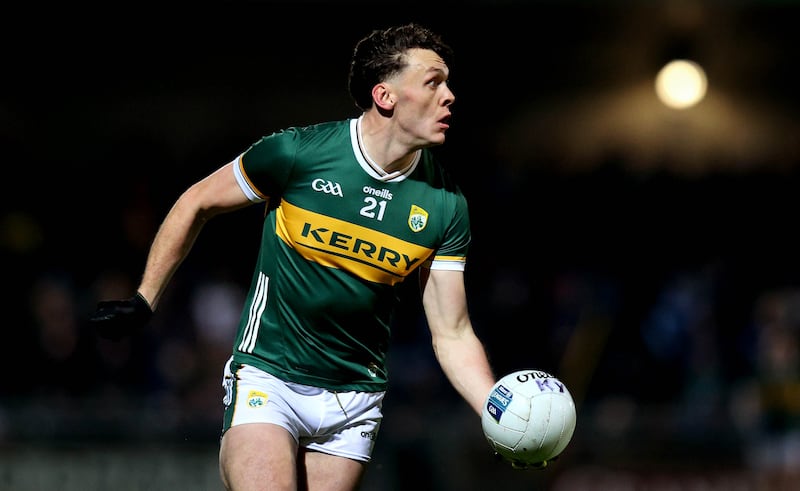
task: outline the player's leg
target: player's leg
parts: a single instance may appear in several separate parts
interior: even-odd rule
[[[252,367],[234,366],[230,359],[224,368],[223,385],[225,391],[224,402],[223,434],[219,456],[220,477],[229,491],[269,490],[297,490],[297,461],[298,435],[292,431],[297,427],[291,403],[284,398],[294,396],[284,382]]]
[[[297,489],[297,444],[291,435],[282,427],[268,423],[249,423],[232,427],[226,431],[222,439],[219,458],[220,474],[226,489],[230,491],[272,490],[277,491],[293,491]]]
[[[298,479],[301,489],[309,491],[351,491],[358,488],[370,459],[382,418],[382,401],[385,393],[343,392],[324,391],[314,398],[316,410],[319,415],[319,408],[325,408],[321,434],[300,438]]]
[[[299,458],[303,464],[298,471],[299,488],[308,491],[352,491],[358,488],[366,467],[365,463],[343,457],[325,454],[325,453],[301,449]]]

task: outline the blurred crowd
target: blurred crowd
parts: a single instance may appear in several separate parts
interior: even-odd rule
[[[707,465],[743,467],[766,480],[800,478],[800,289],[789,282],[774,282],[770,288],[742,287],[743,277],[725,261],[660,265],[648,259],[644,270],[576,253],[535,260],[515,259],[489,252],[498,245],[489,230],[505,223],[477,212],[468,283],[477,330],[484,339],[498,373],[530,367],[553,371],[569,386],[578,406],[579,426],[567,458],[575,462],[639,461],[642,467],[687,466],[699,455]],[[31,441],[189,439],[214,443],[221,423],[221,369],[230,352],[255,253],[261,210],[220,218],[220,225],[210,225],[165,295],[154,319],[142,333],[118,342],[98,338],[85,321],[98,300],[128,296],[134,291],[160,211],[134,184],[130,199],[108,231],[98,237],[53,241],[34,214],[6,213],[3,219],[2,253],[9,286],[4,295],[6,323],[0,357],[5,375],[0,383],[0,442]],[[407,306],[399,316],[390,357],[392,383],[386,409],[405,425],[401,438],[425,434],[424,423],[413,417],[414,408],[457,407],[460,401],[448,388],[433,358],[416,291],[411,285],[400,291]],[[68,244],[85,244],[86,251],[58,249]],[[402,447],[401,442],[388,440],[384,445]]]

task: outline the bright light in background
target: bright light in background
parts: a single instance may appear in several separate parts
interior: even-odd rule
[[[697,63],[687,60],[673,60],[664,66],[659,72],[656,78],[655,87],[656,92],[661,101],[669,107],[677,109],[685,109],[697,104],[705,95],[707,87],[707,80],[704,71]]]

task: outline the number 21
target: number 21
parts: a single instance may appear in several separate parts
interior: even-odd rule
[[[370,218],[377,219],[378,221],[382,221],[385,212],[386,204],[386,200],[378,201],[372,196],[368,196],[363,199],[366,205],[362,207],[360,211],[360,215]],[[377,215],[376,215],[375,208],[378,208]]]

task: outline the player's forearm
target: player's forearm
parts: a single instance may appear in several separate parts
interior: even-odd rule
[[[495,381],[494,377],[483,346],[479,339],[470,331],[458,337],[441,337],[434,340],[434,350],[437,358],[445,374],[452,385],[479,416],[487,396]]]
[[[193,206],[190,198],[185,193],[174,205],[162,223],[152,243],[141,282],[138,290],[150,304],[154,310],[170,280],[191,249],[204,224],[207,220],[197,207]]]

